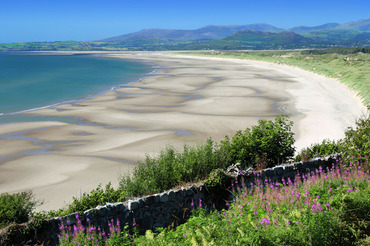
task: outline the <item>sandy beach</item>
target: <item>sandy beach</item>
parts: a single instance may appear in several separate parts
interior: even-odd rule
[[[180,148],[185,144],[192,145],[204,141],[209,137],[218,142],[226,135],[232,136],[237,131],[256,124],[259,119],[273,119],[280,114],[287,114],[294,123],[297,150],[327,138],[338,139],[344,136],[345,129],[349,126],[353,126],[356,119],[366,112],[366,108],[355,94],[336,80],[327,78],[296,68],[263,62],[229,59],[194,57],[167,54],[162,52],[123,52],[106,54],[111,56],[151,63],[156,68],[155,72],[136,82],[88,100],[39,110],[33,113],[51,116],[70,116],[81,119],[78,124],[58,122],[38,122],[5,124],[0,126],[0,192],[17,192],[30,189],[45,203],[38,210],[59,209],[76,197],[97,187],[98,183],[118,185],[118,176],[130,172],[145,155],[157,153],[168,144]]]

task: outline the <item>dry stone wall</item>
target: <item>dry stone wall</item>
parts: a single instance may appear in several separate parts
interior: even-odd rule
[[[213,205],[203,185],[198,186],[191,186],[183,187],[158,194],[151,195],[126,201],[127,202],[108,203],[104,206],[99,206],[95,208],[79,213],[72,214],[61,218],[56,218],[48,220],[47,232],[43,233],[45,237],[44,241],[48,241],[53,245],[57,244],[59,231],[60,225],[72,227],[77,224],[76,214],[85,227],[89,226],[99,227],[103,230],[108,231],[108,222],[112,222],[116,224],[118,220],[120,225],[128,224],[130,228],[135,223],[139,230],[144,231],[150,229],[155,230],[155,228],[166,227],[172,225],[177,225],[185,222],[189,217],[192,210],[200,206],[204,207],[208,212],[213,209]]]

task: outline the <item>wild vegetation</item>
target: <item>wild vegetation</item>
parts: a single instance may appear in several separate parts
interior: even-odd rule
[[[181,53],[182,55],[187,54],[203,56],[220,57],[264,61],[293,66],[328,77],[338,79],[357,93],[363,100],[366,105],[370,105],[370,71],[368,67],[370,63],[370,48],[339,48],[337,49],[315,50],[293,51],[229,51],[197,52]]]
[[[215,244],[232,245],[332,245],[367,245],[370,241],[370,232],[369,228],[370,216],[370,191],[369,160],[370,116],[358,119],[356,127],[349,127],[345,134],[345,138],[337,142],[326,140],[321,144],[317,144],[309,150],[313,153],[321,152],[327,154],[341,150],[343,155],[343,159],[338,159],[336,165],[324,170],[320,168],[306,175],[296,176],[295,180],[285,180],[281,183],[274,183],[268,180],[261,180],[259,176],[255,174],[255,180],[248,189],[244,183],[236,181],[232,184],[235,199],[229,205],[229,209],[206,214],[204,207],[194,208],[193,215],[186,223],[174,229],[168,228],[160,229],[156,232],[147,231],[145,235],[138,235],[137,231],[121,230],[124,226],[109,221],[110,233],[106,234],[95,228],[84,230],[80,228],[71,228],[65,227],[61,236],[61,245],[75,245],[79,243],[89,245],[144,245],[211,245]],[[209,180],[213,180],[212,173]]]
[[[369,235],[370,209],[370,193],[368,163],[368,156],[362,156],[360,160],[353,159],[349,162],[336,161],[341,164],[325,170],[321,168],[306,175],[297,175],[294,180],[285,180],[281,183],[274,183],[269,180],[261,180],[256,174],[255,182],[251,183],[251,188],[246,188],[244,183],[233,182],[234,199],[228,209],[207,214],[201,202],[198,208],[194,208],[193,215],[186,223],[174,229],[160,229],[156,232],[147,231],[143,237],[137,234],[137,228],[132,231],[126,229],[120,230],[125,226],[117,222],[110,221],[108,225],[110,229],[108,233],[94,227],[83,228],[80,222],[77,228],[61,227],[60,245],[368,245],[370,239]]]
[[[338,141],[331,141],[327,139],[322,141],[321,143],[317,143],[305,148],[300,151],[295,158],[295,161],[306,160],[317,156],[328,155],[335,153],[342,153],[344,159],[348,161],[352,158],[358,158],[361,156],[370,155],[370,115],[361,117],[357,120],[357,124],[355,128],[349,127],[345,133],[345,138]]]
[[[0,228],[8,225],[12,223],[22,223],[27,222],[30,218],[31,213],[34,208],[40,203],[35,200],[33,195],[31,191],[27,191],[29,192],[24,192],[13,194],[4,193],[0,194]]]
[[[273,121],[260,120],[257,126],[252,127],[252,129],[247,128],[244,132],[238,131],[232,139],[226,136],[224,141],[217,145],[209,138],[206,143],[194,147],[184,146],[183,151],[179,152],[172,147],[168,147],[157,157],[153,157],[147,156],[145,162],[140,164],[133,172],[133,176],[123,176],[120,182],[120,189],[126,191],[128,196],[136,196],[150,193],[151,192],[161,192],[183,183],[199,181],[205,178],[213,170],[219,168],[224,169],[237,162],[241,162],[243,167],[256,167],[259,162],[263,160],[267,166],[274,166],[290,158],[294,155],[294,142],[293,133],[291,130],[292,122],[285,116],[279,116]]]

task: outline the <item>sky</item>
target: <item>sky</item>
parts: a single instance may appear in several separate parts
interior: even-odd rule
[[[178,29],[194,30],[207,25],[238,25],[260,23],[265,23],[282,28],[289,28],[302,25],[313,26],[335,22],[340,24],[351,21],[370,18],[370,0],[222,0],[90,0],[0,0],[0,43],[11,42],[60,41],[70,40],[83,41],[93,41],[151,28]]]

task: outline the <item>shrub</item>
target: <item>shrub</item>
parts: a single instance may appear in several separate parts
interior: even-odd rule
[[[227,148],[230,152],[230,158],[232,163],[240,162],[243,168],[251,166],[256,168],[258,163],[262,161],[266,161],[267,167],[272,167],[287,160],[293,156],[295,149],[293,145],[295,141],[293,136],[294,134],[291,129],[293,122],[289,120],[287,116],[278,116],[274,121],[259,120],[257,126],[253,126],[252,129],[247,128],[244,132],[238,131],[234,137],[230,140],[227,136],[222,143],[221,148]]]
[[[147,156],[145,162],[141,163],[135,168],[132,176],[128,175],[121,177],[119,189],[127,192],[127,196],[136,196],[163,191],[183,183],[197,181],[206,178],[211,171],[218,168],[224,169],[232,164],[240,161],[242,164],[256,167],[259,162],[266,161],[268,168],[286,160],[293,156],[294,152],[294,143],[293,132],[291,132],[292,121],[289,121],[287,116],[278,116],[274,121],[259,120],[258,125],[251,128],[247,128],[244,132],[238,131],[231,140],[226,136],[224,141],[217,145],[210,138],[206,142],[193,147],[185,145],[182,152],[176,151],[173,147],[169,146],[156,157]]]
[[[362,157],[370,154],[370,114],[362,117],[357,120],[355,128],[349,127],[345,133],[345,137],[342,141],[343,148],[342,149],[343,154],[345,157],[356,158]]]
[[[32,210],[41,202],[35,201],[32,191],[28,191],[24,192],[12,194],[4,193],[0,195],[0,227],[4,227],[12,223],[23,223],[28,221]]]
[[[232,177],[225,174],[222,169],[215,169],[210,173],[208,178],[204,181],[204,183],[208,189],[225,189],[231,186],[233,179]]]
[[[313,144],[309,147],[302,149],[299,154],[295,157],[294,161],[307,161],[307,160],[316,156],[323,156],[341,152],[342,149],[339,141],[332,141],[328,139],[324,139],[321,143]]]
[[[129,196],[136,196],[146,194],[160,192],[186,182],[190,182],[197,181],[204,178],[214,169],[220,167],[220,165],[216,158],[215,151],[215,146],[212,139],[208,139],[205,144],[200,144],[194,147],[185,145],[182,152],[176,151],[173,147],[169,146],[164,150],[160,152],[158,157],[147,156],[144,163],[140,163],[134,170],[132,177],[128,175],[121,177],[120,182],[120,189],[126,191]]]
[[[344,138],[338,141],[323,140],[322,143],[314,144],[309,147],[304,149],[295,157],[295,161],[306,160],[313,157],[317,155],[327,155],[335,153],[342,153],[343,157],[348,161],[355,159],[359,159],[364,156],[369,155],[370,151],[370,115],[359,118],[356,122],[356,127],[350,127],[346,130]]]
[[[111,183],[109,183],[105,186],[105,190],[102,188],[100,183],[97,188],[93,190],[89,193],[83,193],[82,197],[79,198],[73,197],[73,201],[68,207],[69,212],[71,213],[79,211],[83,211],[99,205],[105,205],[106,203],[113,202],[121,201],[126,199],[125,194],[120,191],[116,190],[112,187]]]
[[[74,197],[72,203],[68,205],[65,209],[60,209],[56,211],[40,212],[33,214],[33,217],[39,218],[41,219],[62,216],[70,214],[87,210],[95,207],[99,205],[104,205],[107,203],[111,203],[125,200],[126,198],[125,193],[121,190],[115,190],[109,182],[105,187],[105,189],[101,187],[100,183],[97,188],[88,193],[83,193],[80,198]]]

